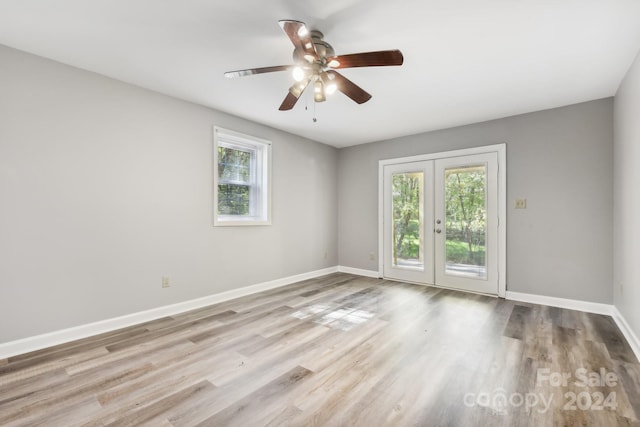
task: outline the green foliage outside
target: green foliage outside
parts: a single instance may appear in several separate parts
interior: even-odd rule
[[[218,174],[219,178],[218,191],[218,213],[224,215],[246,215],[250,214],[250,177],[251,153],[249,152],[220,146],[218,149]]]
[[[475,167],[447,170],[445,177],[445,206],[446,216],[445,225],[448,244],[451,241],[447,248],[447,262],[473,265],[485,265],[485,241],[486,219],[485,194],[485,175],[484,167]]]
[[[419,259],[420,239],[420,199],[422,183],[422,174],[416,173],[405,173],[403,174],[395,174],[392,178],[392,189],[394,228],[393,232],[394,258],[394,264],[398,264],[398,258],[403,259]]]
[[[474,252],[470,254],[468,248],[468,242],[448,240],[446,242],[446,254],[448,262],[459,264],[476,265],[484,266],[485,254],[485,247],[483,246],[477,248]]]
[[[486,219],[485,196],[485,173],[483,167],[448,169],[445,178],[445,207],[446,215],[445,222],[447,262],[471,265],[485,265],[485,239]],[[421,174],[413,173],[393,174],[392,189],[394,225],[393,239],[394,249],[394,264],[399,259],[420,259],[420,237]]]
[[[218,213],[222,215],[249,215],[249,187],[247,186],[228,184],[220,184],[218,187]]]

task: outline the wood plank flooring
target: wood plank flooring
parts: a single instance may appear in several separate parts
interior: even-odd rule
[[[338,273],[36,352],[0,360],[0,425],[8,426],[337,426],[640,426],[640,365],[611,317]]]

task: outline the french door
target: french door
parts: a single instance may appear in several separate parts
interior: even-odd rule
[[[383,225],[382,262],[383,276],[387,278],[446,287],[488,294],[499,294],[499,247],[498,152],[489,152],[480,154],[463,155],[383,165]]]

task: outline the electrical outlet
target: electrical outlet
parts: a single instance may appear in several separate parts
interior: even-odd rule
[[[375,261],[376,257],[374,252],[370,252],[369,256],[369,260],[374,261]]]
[[[526,209],[526,199],[515,199],[515,209]]]
[[[170,280],[168,276],[162,276],[162,286],[163,288],[167,288],[170,287]]]
[[[624,291],[623,284],[622,282],[619,282],[619,292],[622,297]]]
[[[325,260],[328,259],[328,252],[326,251],[325,250],[323,256]]]

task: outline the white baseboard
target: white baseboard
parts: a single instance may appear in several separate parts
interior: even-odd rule
[[[506,294],[506,299],[516,301],[531,303],[569,309],[597,314],[613,315],[613,305],[585,301],[537,295],[517,292],[507,291]]]
[[[338,271],[340,272],[352,274],[367,277],[375,278],[379,278],[380,276],[378,272],[376,271],[361,269],[343,266],[338,266]]]
[[[612,317],[625,337],[635,354],[637,359],[640,361],[640,340],[628,323],[622,314],[618,310],[614,305],[613,309],[613,313]]]
[[[581,311],[590,313],[607,315],[611,316],[631,347],[637,359],[640,361],[640,340],[629,325],[625,318],[614,305],[598,303],[576,300],[542,296],[538,295],[507,291],[506,294],[506,299],[517,301],[563,308]]]
[[[336,266],[261,283],[215,294],[200,298],[113,318],[26,338],[0,344],[0,360],[13,356],[53,346],[145,322],[226,301],[248,295],[337,272],[340,270]]]
[[[0,359],[4,359],[14,356],[107,332],[141,323],[203,307],[310,279],[337,272],[342,272],[366,277],[379,278],[379,272],[342,266],[336,266],[274,280],[223,292],[196,299],[92,323],[0,344]],[[612,305],[507,291],[506,298],[510,300],[558,307],[598,314],[610,315],[614,320],[629,343],[636,356],[640,361],[640,340],[635,334],[622,314]]]

